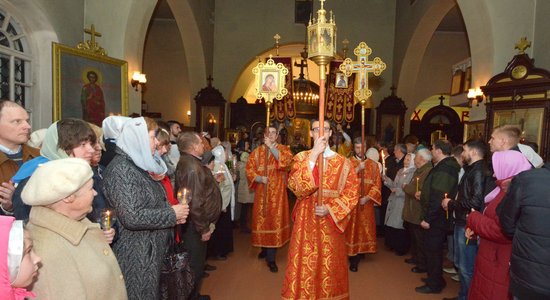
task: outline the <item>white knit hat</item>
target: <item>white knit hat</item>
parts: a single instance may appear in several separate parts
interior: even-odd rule
[[[23,202],[28,205],[35,206],[43,206],[55,203],[73,194],[92,178],[93,173],[89,163],[82,159],[78,158],[65,158],[51,161],[39,166],[35,171],[24,188],[21,195]]]

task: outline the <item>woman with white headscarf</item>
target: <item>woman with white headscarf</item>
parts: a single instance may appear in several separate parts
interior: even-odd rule
[[[377,163],[377,164],[379,168],[381,174],[382,172],[382,165],[380,162],[380,156],[379,152],[376,148],[372,148],[372,147],[367,150],[366,155],[367,158],[372,160]]]
[[[123,126],[125,122],[132,118],[120,116],[109,116],[103,120],[102,124],[103,136],[105,148],[105,152],[103,153],[99,164],[106,167],[111,161],[114,158],[116,149],[116,141],[120,134]]]
[[[117,147],[115,156],[104,172],[104,189],[107,201],[116,211],[120,229],[118,239],[114,244],[113,248],[124,276],[129,299],[160,299],[159,288],[161,264],[171,242],[173,226],[184,223],[187,216],[184,206],[180,204],[172,206],[167,202],[165,190],[155,174],[162,174],[166,172],[166,166],[160,157],[154,154],[159,143],[156,137],[157,125],[152,119],[140,117],[126,121],[116,143]]]
[[[223,180],[219,182],[219,186],[222,197],[222,211],[216,225],[216,229],[213,234],[208,247],[209,256],[213,256],[219,260],[225,260],[228,254],[233,251],[233,244],[232,221],[234,218],[235,196],[235,188],[232,175],[226,164],[226,153],[224,148],[222,145],[218,145],[211,150],[215,161],[213,173],[216,174],[223,174]]]
[[[385,236],[385,244],[391,249],[395,251],[397,255],[401,256],[406,254],[408,252],[410,245],[409,237],[405,229],[404,230],[402,215],[405,198],[405,194],[402,187],[410,182],[416,169],[414,162],[414,154],[410,153],[404,157],[404,167],[398,171],[394,180],[384,175],[383,177],[384,185],[390,189],[391,193],[388,199],[388,204],[386,212],[384,225],[386,225]]]

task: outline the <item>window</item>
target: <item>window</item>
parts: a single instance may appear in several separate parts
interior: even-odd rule
[[[13,100],[24,107],[29,108],[31,104],[27,102],[30,98],[31,80],[31,58],[26,36],[20,25],[11,15],[0,8],[0,99],[6,99]]]

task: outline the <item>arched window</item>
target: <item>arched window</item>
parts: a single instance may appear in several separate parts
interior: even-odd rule
[[[30,107],[30,103],[26,102],[31,98],[30,92],[31,86],[31,57],[26,35],[24,31],[14,17],[0,7],[0,99],[6,99],[13,100],[24,107]]]

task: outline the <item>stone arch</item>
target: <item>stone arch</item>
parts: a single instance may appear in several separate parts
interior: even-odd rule
[[[434,1],[434,3],[426,12],[418,24],[408,44],[407,50],[401,65],[399,77],[397,94],[404,99],[407,99],[407,104],[411,107],[415,107],[423,99],[417,99],[415,95],[415,86],[417,82],[418,75],[421,69],[421,63],[429,43],[435,31],[445,16],[455,5],[455,1]],[[467,30],[472,60],[472,84],[476,86],[482,85],[480,78],[480,74],[490,73],[492,68],[493,60],[490,56],[494,53],[490,19],[488,18],[489,12],[484,1],[472,1],[458,0],[458,6],[462,13]],[[412,115],[413,111],[408,111],[405,118],[408,121]],[[409,132],[410,122],[406,122],[405,127],[405,132]]]
[[[192,91],[198,91],[206,85],[206,59],[202,39],[196,18],[188,1],[167,0],[169,6],[173,13],[180,32],[182,42],[185,50],[187,70],[184,71],[194,75],[189,77],[189,95],[185,95],[186,99],[192,99]],[[130,6],[124,34],[124,40],[123,51],[125,60],[129,62],[129,76],[131,76],[132,70],[142,70],[143,56],[145,41],[149,24],[156,5],[156,1],[144,2],[135,2]],[[130,93],[129,98],[129,112],[137,112],[141,111],[141,95],[136,93]],[[194,101],[191,101],[191,110],[195,109]],[[191,121],[194,122],[194,114]]]
[[[32,105],[28,107],[31,111],[31,121],[35,129],[48,126],[52,121],[52,78],[51,73],[52,67],[51,48],[52,42],[59,42],[58,37],[52,25],[46,16],[33,0],[8,1],[4,0],[0,0],[0,5],[8,12],[14,16],[23,28],[27,36],[27,41],[30,48],[30,53],[33,57],[32,64]]]

